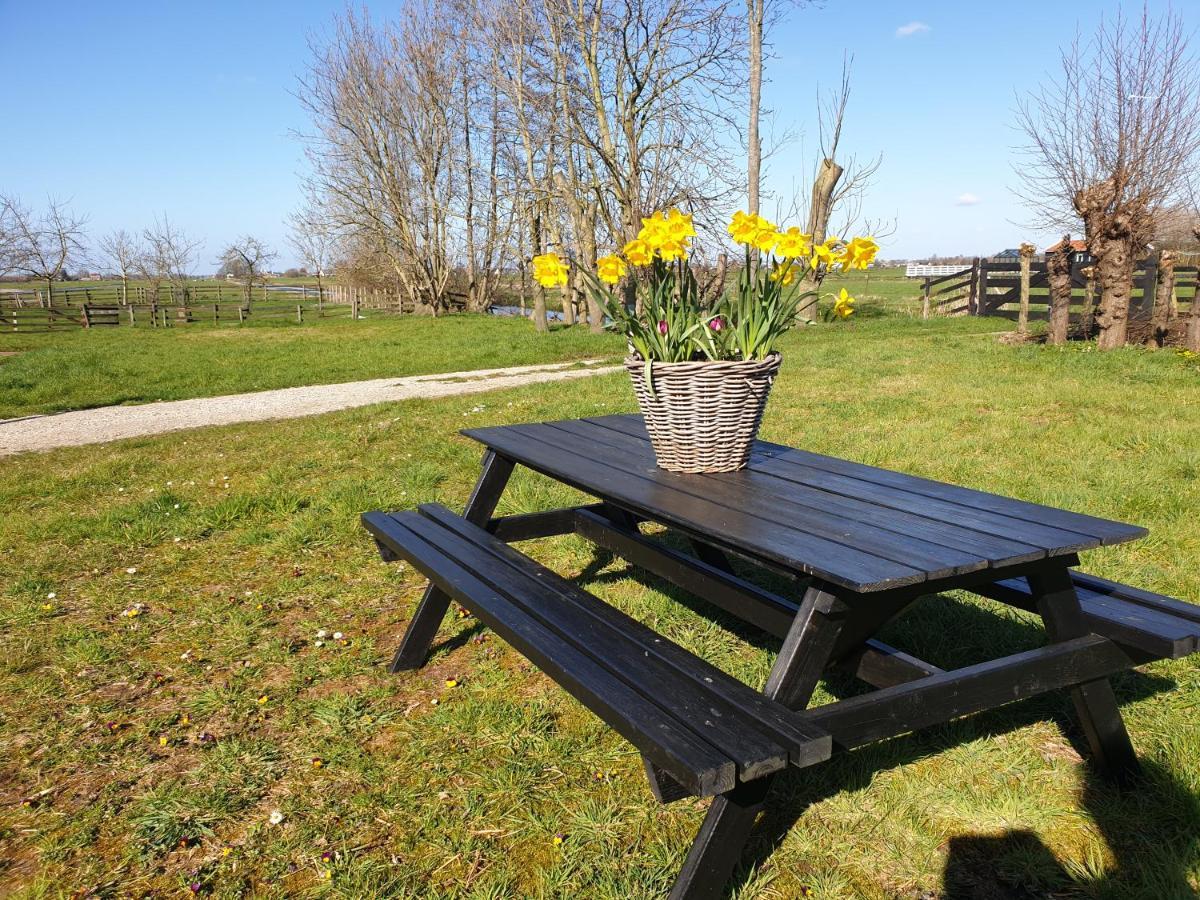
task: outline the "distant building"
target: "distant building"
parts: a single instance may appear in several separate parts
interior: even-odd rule
[[[1008,248],[996,254],[994,258],[997,259],[1018,259],[1020,256],[1020,251],[1016,248]]]
[[[1070,245],[1071,251],[1075,253],[1081,253],[1086,254],[1088,250],[1087,244],[1085,240],[1071,240]],[[1063,243],[1061,240],[1051,246],[1046,248],[1045,253],[1058,252],[1061,248]]]

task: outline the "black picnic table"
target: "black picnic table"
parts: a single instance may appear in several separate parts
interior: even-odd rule
[[[1139,768],[1108,677],[1147,660],[1185,655],[1200,649],[1200,607],[1075,571],[1081,551],[1143,537],[1143,528],[761,441],[745,469],[732,473],[685,475],[658,470],[641,417],[627,415],[466,430],[486,448],[480,477],[461,519],[441,507],[363,517],[386,558],[407,557],[432,579],[392,665],[397,670],[421,666],[452,597],[463,603],[641,749],[654,796],[664,802],[689,794],[715,797],[671,895],[690,898],[720,896],[780,767],[821,763],[828,755],[1052,690],[1067,688],[1101,769],[1124,780]],[[783,640],[762,693],[753,691],[506,546],[512,542],[575,532],[596,544]],[[1046,646],[948,672],[875,638],[882,626],[922,596],[960,588],[1040,613],[1049,638]],[[597,498],[588,505],[494,518],[496,504],[517,464]],[[820,676],[837,664],[877,690],[819,707],[806,708]],[[795,581],[797,599],[767,589],[735,572],[734,557]],[[642,532],[643,523],[656,523],[685,538],[691,553]]]

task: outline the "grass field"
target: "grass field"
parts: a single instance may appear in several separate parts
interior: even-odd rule
[[[199,323],[172,329],[131,329],[126,327],[25,334],[0,331],[0,419],[98,406],[189,398],[302,385],[620,355],[624,343],[614,335],[594,336],[583,328],[556,328],[548,335],[539,337],[529,322],[510,318],[458,316],[439,318],[379,316],[363,320],[317,319],[302,325],[286,319],[260,320],[251,325]],[[903,279],[902,270],[877,270],[828,279],[824,293],[835,292],[844,285],[859,298],[860,315],[865,318],[920,308],[913,299],[914,283]]]
[[[0,358],[0,418],[115,404],[200,397],[284,387],[618,355],[623,347],[617,335],[592,335],[585,328],[559,329],[539,336],[528,321],[480,316],[453,316],[435,320],[422,317],[380,317],[357,321],[335,318],[304,326],[277,323],[251,328],[194,325],[175,329],[112,328],[26,335],[0,334],[0,350],[18,350],[18,355]]]
[[[214,896],[570,897],[649,898],[667,889],[703,816],[703,803],[653,804],[635,751],[472,619],[449,615],[427,669],[392,677],[385,668],[423,584],[411,569],[379,562],[357,514],[436,500],[461,508],[476,472],[479,448],[455,433],[462,427],[633,410],[628,378],[620,375],[466,398],[373,407],[301,420],[203,430],[8,459],[0,467],[0,881],[13,896],[210,894]],[[1115,681],[1147,778],[1137,792],[1118,793],[1090,774],[1065,696],[1054,695],[858,751],[780,780],[736,896],[743,898],[841,898],[1194,897],[1200,884],[1200,662],[1158,662]],[[763,430],[774,440],[1149,526],[1149,539],[1087,554],[1089,570],[1194,600],[1200,598],[1200,421],[1191,416],[1200,370],[1177,354],[998,346],[992,320],[921,322],[894,318],[854,321],[791,336]],[[612,561],[583,585],[754,685],[763,683],[777,644],[745,629],[724,630],[720,615]],[[1044,638],[1029,616],[980,601],[931,596],[888,628],[887,639],[943,667],[1035,646]],[[576,501],[572,491],[519,472],[500,511],[523,512]],[[563,537],[523,546],[561,573],[578,576],[594,558],[584,541]],[[398,354],[362,349],[340,331],[313,363],[338,350],[415,365]],[[814,702],[828,702],[848,685],[825,680]]]

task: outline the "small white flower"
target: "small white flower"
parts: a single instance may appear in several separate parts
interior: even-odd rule
[[[315,648],[320,648],[324,646],[324,641],[322,640],[317,640],[314,644]]]
[[[344,636],[342,632],[338,631],[333,634],[333,640],[342,640]]]
[[[56,592],[50,592],[46,595],[48,599],[55,599],[56,597]]]
[[[137,573],[137,567],[129,567],[125,570],[127,574],[132,575]]]
[[[124,492],[126,488],[122,487],[118,487],[118,492]]]
[[[179,503],[175,503],[173,507],[174,509],[178,509],[180,508],[180,504]]]
[[[251,590],[247,590],[244,592],[244,596],[249,597],[253,594]]]
[[[322,628],[317,631],[316,636],[318,638],[325,638],[328,634],[327,630]]]
[[[283,821],[284,817],[281,811],[275,810],[270,813],[269,820],[270,824],[277,825]]]
[[[166,483],[167,486],[171,486],[173,485],[173,481],[169,480]]]
[[[172,539],[176,543],[181,542],[182,538],[178,536],[177,536]]]

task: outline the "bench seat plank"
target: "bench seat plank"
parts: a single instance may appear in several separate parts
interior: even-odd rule
[[[497,563],[519,573],[535,567],[538,575],[526,607],[540,617],[553,615],[564,608],[576,610],[592,620],[587,626],[589,634],[595,634],[598,625],[618,634],[636,650],[635,664],[644,659],[653,662],[647,674],[669,672],[673,681],[682,680],[685,684],[680,690],[699,691],[709,710],[715,706],[725,717],[736,717],[744,733],[748,716],[755,729],[784,747],[790,764],[804,766],[827,759],[831,749],[830,736],[801,722],[792,711],[698,657],[617,609],[607,604],[555,573],[538,565],[500,540],[486,540],[486,547]],[[420,512],[448,530],[467,537],[471,534],[471,526],[443,507],[431,504],[420,507]]]
[[[513,567],[478,544],[428,517],[406,520],[408,527],[436,546],[550,630],[585,651],[620,680],[662,710],[662,717],[675,719],[736,763],[739,780],[751,780],[786,767],[788,754],[778,743],[747,727],[733,709],[722,709],[709,692],[651,657],[617,630],[581,611],[567,592],[556,594],[551,586],[529,576],[527,566]],[[464,522],[464,532],[472,528]]]
[[[1144,659],[1179,658],[1200,651],[1200,606],[1072,570],[1071,576],[1086,620],[1091,630],[1143,655]],[[1027,579],[1016,578],[970,588],[976,593],[1026,609],[1032,609],[1033,602]]]
[[[447,594],[470,609],[481,620],[571,694],[603,718],[613,728],[693,792],[702,796],[726,792],[736,784],[736,767],[732,760],[662,715],[661,710],[619,680],[586,653],[549,630],[406,527],[404,520],[381,513],[366,513],[362,520],[373,535],[437,584]]]
[[[789,764],[806,765],[829,757],[832,739],[820,729],[797,721],[791,713],[569,583],[443,507],[429,505],[419,513],[366,513],[362,520],[383,547],[410,562],[637,747],[649,759],[694,794],[708,796],[727,792],[738,782],[760,778]]]

